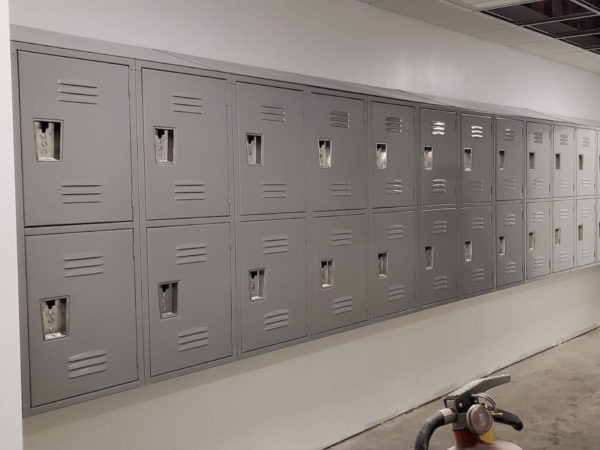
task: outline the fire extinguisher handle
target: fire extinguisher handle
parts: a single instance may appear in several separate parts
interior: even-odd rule
[[[516,414],[506,411],[500,409],[496,409],[496,410],[492,412],[492,416],[495,422],[502,423],[510,426],[516,430],[520,432],[523,428],[523,422]]]
[[[415,441],[414,450],[428,450],[431,437],[436,429],[446,424],[454,422],[456,419],[456,415],[451,409],[444,409],[437,412],[431,416],[425,421],[420,430]]]

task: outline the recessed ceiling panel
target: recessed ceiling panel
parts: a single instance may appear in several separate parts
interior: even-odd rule
[[[532,24],[546,22],[550,20],[569,19],[594,15],[594,12],[578,3],[568,0],[542,0],[488,10],[487,12],[491,14],[520,25]]]
[[[587,35],[569,38],[563,41],[576,45],[585,49],[589,48],[593,48],[600,47],[600,34],[590,34],[592,35]]]
[[[540,24],[531,26],[533,29],[552,35],[563,35],[565,36],[573,34],[578,34],[584,32],[588,32],[591,30],[596,30],[600,33],[600,16],[594,16],[578,19],[574,19],[563,21]]]

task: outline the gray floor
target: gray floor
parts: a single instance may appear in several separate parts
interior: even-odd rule
[[[525,428],[521,433],[500,424],[495,427],[496,438],[516,442],[526,450],[544,449],[600,450],[600,328],[566,343],[534,356],[500,371],[511,373],[512,383],[494,389],[489,392],[502,408],[515,413],[522,418]],[[408,450],[413,448],[414,439],[424,419],[443,406],[443,401],[437,400],[398,417],[332,447],[333,450]],[[447,426],[435,432],[431,445],[431,450],[441,450],[453,446],[451,428]]]

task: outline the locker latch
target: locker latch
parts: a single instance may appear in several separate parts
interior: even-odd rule
[[[378,252],[377,258],[378,266],[378,278],[380,279],[384,279],[388,277],[388,252],[386,251],[381,251],[383,252]]]
[[[583,225],[578,225],[578,241],[583,241],[584,237],[584,229]]]
[[[506,252],[506,247],[505,236],[499,236],[499,254],[500,256],[504,256]]]
[[[161,319],[171,318],[178,316],[178,281],[173,281],[169,282],[158,283],[158,293],[160,316]]]
[[[528,165],[529,170],[535,170],[535,152],[529,152],[528,160],[529,162],[529,167]]]
[[[387,143],[377,143],[376,146],[376,157],[377,169],[387,169]]]
[[[434,256],[433,251],[433,247],[432,245],[428,245],[426,246],[425,247],[425,270],[429,270],[433,269],[434,259],[433,261]]]
[[[262,143],[263,139],[263,136],[259,134],[246,134],[246,148],[248,163],[248,165],[255,166],[263,166],[263,147]]]
[[[332,139],[318,139],[319,164],[320,168],[332,168]]]
[[[62,155],[61,148],[62,144],[61,136],[62,126],[62,122],[58,121],[48,121],[34,120],[34,131],[36,154],[37,161],[62,161]]]
[[[584,169],[584,156],[583,154],[579,154],[578,157],[578,169],[581,171],[585,170]]]
[[[259,269],[253,269],[249,271],[249,281],[250,299],[252,302],[263,301],[265,298],[264,290],[265,286],[265,268],[261,268]]]
[[[334,260],[332,259],[321,260],[321,288],[329,288],[333,286],[334,280]]]
[[[425,146],[424,149],[424,169],[427,170],[432,170],[433,168],[433,147],[429,146]]]
[[[467,240],[464,244],[464,261],[467,262],[471,262],[472,260],[473,251],[472,246],[472,242],[471,240]]]
[[[555,170],[561,170],[561,155],[560,153],[556,153],[555,156]]]
[[[506,153],[504,149],[500,149],[499,152],[498,170],[505,170],[505,153]]]
[[[155,127],[154,130],[155,159],[157,164],[174,164],[175,134],[175,129],[171,128],[163,128]]]
[[[555,246],[560,246],[561,242],[561,229],[560,227],[556,227],[554,231],[554,242]]]
[[[44,341],[53,340],[68,336],[68,312],[69,296],[65,297],[59,297],[47,299],[43,299],[40,301],[43,337]]]
[[[528,234],[529,239],[528,243],[528,247],[530,251],[534,251],[535,249],[535,232],[529,232],[529,236]]]
[[[472,171],[472,148],[469,148],[465,147],[464,150],[464,171]]]

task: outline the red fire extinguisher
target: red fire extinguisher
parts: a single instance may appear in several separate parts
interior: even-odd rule
[[[500,409],[496,406],[496,402],[486,393],[487,390],[510,381],[510,375],[504,374],[475,380],[448,395],[444,399],[445,408],[439,411],[427,419],[421,428],[417,437],[414,448],[416,450],[428,450],[430,439],[436,429],[447,424],[452,424],[456,445],[449,450],[459,449],[486,450],[523,450],[512,442],[494,441],[493,433],[494,422],[502,423],[510,426],[519,431],[524,427],[520,418],[514,414]]]

